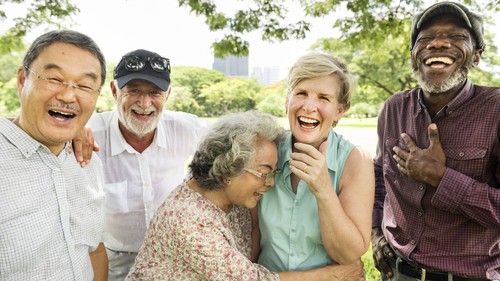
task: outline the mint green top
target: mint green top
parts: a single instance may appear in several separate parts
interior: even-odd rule
[[[261,252],[258,262],[274,272],[279,272],[293,270],[305,270],[325,266],[334,263],[323,246],[318,215],[316,199],[304,181],[299,182],[296,195],[292,190],[291,181],[291,171],[289,167],[290,156],[292,152],[292,137],[289,131],[287,137],[278,145],[278,167],[281,171],[276,175],[274,188],[269,189],[259,203],[259,223],[261,234]],[[347,158],[355,146],[331,129],[328,138],[328,154],[326,158],[331,180],[337,195],[340,178]]]

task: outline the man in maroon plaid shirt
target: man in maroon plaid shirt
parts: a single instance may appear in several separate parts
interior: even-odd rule
[[[414,18],[410,46],[413,71],[421,87],[398,93],[387,100],[378,120],[378,147],[375,159],[376,188],[372,235],[373,255],[376,267],[380,270],[382,280],[500,280],[500,88],[474,85],[467,77],[469,69],[477,66],[485,46],[483,35],[483,19],[460,4],[451,2],[440,2],[429,7]]]

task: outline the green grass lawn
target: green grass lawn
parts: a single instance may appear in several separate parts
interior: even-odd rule
[[[371,244],[367,252],[362,256],[362,260],[364,264],[365,275],[366,277],[366,281],[376,281],[381,280],[380,277],[380,272],[375,268],[372,256],[372,249]]]

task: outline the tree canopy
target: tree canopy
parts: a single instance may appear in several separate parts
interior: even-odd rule
[[[252,0],[238,1],[241,5],[235,4],[236,10],[228,12],[221,10],[213,0],[178,0],[180,7],[187,7],[194,13],[205,18],[205,22],[211,31],[221,31],[225,34],[223,38],[213,43],[212,47],[216,56],[224,57],[228,54],[239,55],[248,55],[249,49],[249,42],[244,39],[246,34],[255,31],[260,32],[263,41],[282,41],[292,38],[301,39],[305,38],[310,30],[310,19],[317,17],[334,17],[335,22],[331,29],[338,29],[341,33],[340,39],[354,46],[364,45],[377,46],[388,37],[397,38],[402,34],[409,34],[409,26],[408,22],[416,12],[420,11],[427,2],[423,0],[400,0],[396,1],[386,0],[300,0],[296,1],[286,0]],[[500,11],[498,0],[484,0],[480,1],[467,0],[463,1],[474,10],[479,10],[483,13]],[[299,20],[292,20],[288,18],[289,7],[292,2],[300,5],[303,15]],[[403,43],[408,46],[408,42]]]

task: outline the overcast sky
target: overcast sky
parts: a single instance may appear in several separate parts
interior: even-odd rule
[[[80,9],[80,13],[73,17],[75,24],[72,28],[91,36],[100,46],[108,61],[118,62],[122,55],[132,50],[142,48],[154,51],[170,59],[172,65],[197,66],[212,69],[213,53],[210,46],[215,39],[219,38],[223,35],[209,32],[204,22],[204,18],[190,14],[188,9],[178,7],[178,0],[72,0]],[[282,69],[281,77],[285,76],[287,70],[299,56],[307,52],[308,47],[319,38],[338,36],[332,29],[333,16],[327,18],[314,20],[311,31],[305,40],[292,40],[281,43],[267,43],[262,41],[258,32],[253,33],[245,39],[250,42],[250,54],[249,58],[250,72],[254,66],[278,66]],[[8,6],[3,4],[1,7],[11,19],[13,14],[20,16],[27,11],[17,5]],[[26,38],[31,41],[44,32],[46,27],[42,27],[31,32]],[[220,5],[227,3],[242,5],[243,1],[228,0],[216,1]],[[4,31],[6,22],[0,22],[0,32]],[[500,45],[499,35],[497,37],[497,45]],[[297,5],[298,1],[289,1]],[[293,4],[289,7],[294,10]]]

